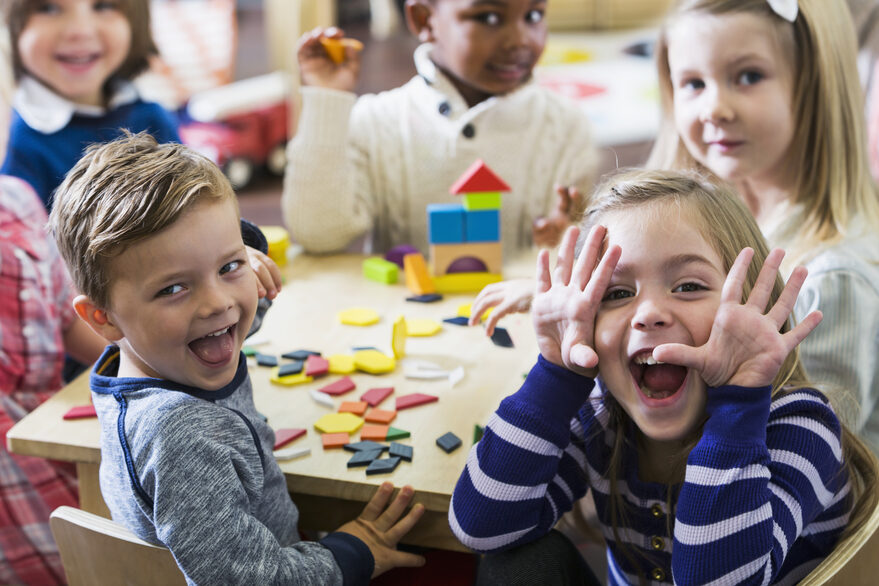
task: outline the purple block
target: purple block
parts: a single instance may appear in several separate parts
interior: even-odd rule
[[[446,271],[449,274],[456,273],[479,272],[486,272],[488,271],[487,267],[483,261],[474,257],[467,256],[463,257],[460,257],[450,264]]]
[[[403,244],[391,248],[384,256],[385,260],[395,263],[401,268],[404,268],[404,263],[403,259],[405,255],[419,252],[418,249],[411,245]]]

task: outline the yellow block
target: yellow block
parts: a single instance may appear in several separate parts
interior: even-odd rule
[[[328,357],[329,367],[329,374],[339,374],[341,375],[350,374],[356,371],[355,361],[353,356],[349,355],[336,354]]]
[[[268,256],[279,266],[285,266],[287,262],[287,250],[290,243],[289,234],[286,229],[280,226],[261,226],[260,228],[267,240],[268,244]]]
[[[363,44],[358,40],[350,38],[333,38],[323,37],[319,40],[332,61],[337,64],[341,64],[345,59],[345,51],[346,47],[350,47],[358,51],[363,49]]]
[[[355,352],[353,357],[355,365],[358,369],[371,374],[380,374],[393,371],[397,365],[394,358],[386,355],[377,350],[369,349]]]
[[[492,273],[455,273],[442,275],[434,277],[434,283],[437,293],[443,294],[466,293],[477,292],[489,284],[501,281],[503,275]]]
[[[410,319],[406,320],[406,332],[408,336],[417,336],[421,337],[428,336],[432,336],[440,332],[442,328],[442,324],[434,320],[421,318],[423,319]]]
[[[380,318],[379,314],[375,310],[364,308],[351,308],[339,312],[337,316],[341,323],[348,325],[361,326],[366,326],[374,324],[378,322]]]
[[[272,370],[272,374],[270,378],[270,382],[285,386],[293,386],[299,384],[310,382],[313,380],[313,376],[306,376],[304,369],[299,373],[282,377],[278,377],[278,367],[274,367]]]
[[[472,311],[472,303],[462,304],[463,305],[458,306],[457,311],[457,316],[461,317],[465,317],[470,318]],[[491,313],[495,307],[491,307],[484,311],[480,321],[484,321]]]
[[[435,288],[427,268],[426,262],[423,256],[419,253],[412,253],[404,256],[404,268],[406,285],[411,291],[417,295],[429,294],[435,292]]]
[[[392,333],[392,347],[395,359],[402,359],[405,355],[405,351],[407,332],[406,319],[400,315],[394,323]]]
[[[322,416],[319,420],[315,422],[314,427],[322,433],[355,433],[363,424],[363,418],[348,412],[342,413],[335,413]]]

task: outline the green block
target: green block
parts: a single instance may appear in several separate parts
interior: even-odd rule
[[[411,435],[409,431],[403,430],[390,426],[386,435],[386,440],[389,441],[397,440],[407,438]]]
[[[364,276],[369,279],[384,284],[393,284],[397,282],[398,278],[399,267],[394,263],[379,257],[374,257],[363,260],[362,268]]]
[[[254,356],[258,351],[257,349],[250,346],[244,346],[242,347],[242,351],[245,355],[246,356]]]
[[[501,209],[501,192],[477,192],[475,193],[467,193],[463,195],[463,206],[468,211],[478,210]]]
[[[473,434],[473,444],[476,444],[482,437],[484,433],[484,429],[480,424],[475,424]]]

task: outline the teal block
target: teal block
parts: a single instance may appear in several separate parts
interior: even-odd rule
[[[465,212],[465,237],[467,242],[495,242],[500,240],[500,212],[496,209],[469,211]]]
[[[378,282],[386,284],[392,284],[397,282],[398,278],[399,267],[394,263],[379,257],[374,257],[363,260],[362,268],[364,276],[369,279]]]
[[[432,244],[445,244],[465,242],[464,229],[464,208],[459,204],[431,204],[427,206],[428,226],[428,241]]]

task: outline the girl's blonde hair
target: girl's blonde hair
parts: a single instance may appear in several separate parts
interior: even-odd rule
[[[105,94],[108,83],[115,79],[131,80],[148,69],[150,57],[159,54],[150,30],[150,21],[149,0],[118,0],[122,12],[127,18],[131,31],[131,44],[126,58],[120,67],[105,84]],[[3,9],[9,35],[13,74],[16,81],[26,74],[18,50],[19,38],[31,15],[39,9],[44,0],[3,0]]]
[[[728,272],[740,251],[748,246],[755,250],[743,287],[743,301],[747,298],[769,251],[767,244],[750,212],[730,187],[711,181],[694,172],[659,171],[641,170],[612,175],[598,187],[584,215],[581,232],[585,234],[607,214],[623,211],[630,214],[633,208],[646,208],[647,213],[660,213],[671,209],[689,222],[720,257],[724,272]],[[868,517],[879,501],[879,465],[869,448],[840,421],[845,466],[852,483],[855,502],[847,532],[855,531]],[[612,527],[616,541],[633,564],[636,553],[626,547],[616,532],[626,514],[624,501],[617,487],[617,480],[621,474],[626,430],[631,422],[627,414],[608,394],[603,401],[610,415],[610,426],[615,436],[606,476],[610,481]],[[773,382],[773,397],[804,387],[815,388],[808,380],[796,349],[785,359]],[[682,481],[687,454],[697,441],[697,437],[682,452],[676,465],[678,478]],[[785,283],[777,276],[768,306],[772,306],[781,294]],[[780,331],[789,331],[791,324],[789,319]]]
[[[844,236],[853,218],[860,217],[874,230],[879,230],[879,198],[869,170],[862,92],[858,75],[856,36],[848,8],[843,0],[799,0],[799,14],[791,24],[772,12],[766,0],[679,0],[670,13],[660,33],[656,53],[663,118],[659,134],[647,164],[653,168],[705,170],[688,152],[675,128],[672,85],[668,57],[668,36],[670,28],[680,16],[702,13],[712,15],[752,12],[773,22],[790,58],[794,81],[792,111],[795,117],[795,132],[791,145],[791,168],[802,170],[796,179],[793,203],[801,204],[805,211],[805,221],[788,252],[791,259],[804,263],[809,252],[834,243]]]

